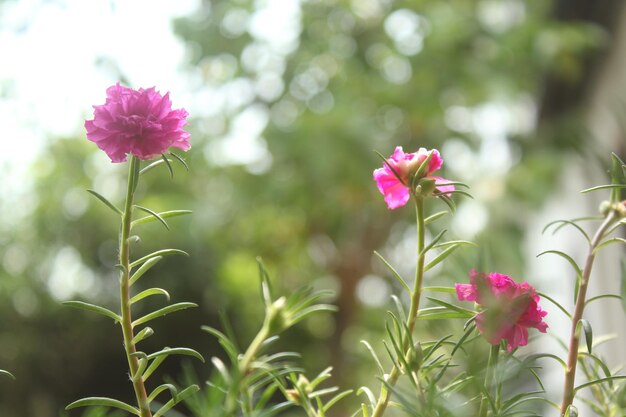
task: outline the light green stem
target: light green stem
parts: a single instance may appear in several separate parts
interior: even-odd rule
[[[148,402],[146,389],[141,375],[136,375],[139,368],[139,360],[135,357],[130,355],[136,352],[136,348],[132,341],[134,334],[132,323],[130,296],[130,239],[134,195],[136,176],[140,161],[132,155],[129,167],[129,175],[125,206],[122,218],[119,246],[119,261],[122,271],[120,277],[120,290],[122,327],[125,351],[128,363],[136,398],[140,412],[140,417],[152,417]]]
[[[500,344],[491,347],[486,371],[485,375],[484,388],[487,392],[495,379],[497,363],[498,363],[499,352]],[[479,417],[486,417],[488,413],[488,400],[486,394],[482,394],[480,405]]]
[[[580,339],[580,335],[577,329],[578,323],[581,319],[583,314],[586,302],[586,294],[596,253],[596,249],[601,242],[612,225],[618,220],[616,212],[612,210],[598,229],[589,246],[589,250],[584,268],[582,272],[582,278],[576,299],[576,303],[572,319],[570,340],[569,345],[567,367],[565,375],[563,398],[560,411],[562,416],[564,416],[568,408],[573,402],[575,394],[574,388],[576,369],[578,358],[578,351]]]
[[[257,357],[262,345],[270,335],[270,319],[267,317],[262,327],[259,331],[238,363],[238,376],[236,381],[234,381],[227,395],[225,406],[225,410],[224,417],[231,417],[235,415],[237,410],[238,397],[242,387],[242,382],[247,374],[249,373],[253,361]]]
[[[411,298],[411,303],[409,313],[407,319],[407,326],[409,334],[404,338],[402,347],[404,352],[408,355],[408,349],[413,349],[409,344],[409,335],[414,329],[418,314],[423,282],[424,273],[425,255],[424,250],[425,246],[424,199],[420,196],[415,196],[414,199],[416,207],[417,229],[417,252],[418,254],[414,287]],[[381,387],[380,394],[376,405],[373,411],[372,417],[380,417],[384,414],[390,398],[390,393],[387,387],[383,384]],[[394,365],[385,381],[390,385],[394,386],[401,373],[399,368]]]

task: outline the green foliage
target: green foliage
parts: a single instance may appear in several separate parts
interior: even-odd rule
[[[200,396],[191,399],[186,403],[195,415],[202,416],[206,415],[231,417],[236,415],[251,416],[273,416],[293,403],[302,407],[311,415],[322,417],[330,407],[350,392],[345,392],[334,397],[324,405],[319,397],[335,390],[314,391],[315,386],[331,376],[328,369],[304,387],[301,382],[298,386],[291,387],[292,383],[302,380],[301,370],[291,363],[301,355],[293,352],[283,352],[271,353],[267,351],[278,341],[278,336],[302,320],[316,313],[326,311],[335,311],[335,306],[319,303],[320,299],[332,295],[327,291],[314,292],[307,286],[287,296],[276,296],[270,282],[269,275],[260,259],[257,258],[261,297],[265,310],[263,324],[254,339],[244,351],[240,351],[238,344],[229,324],[224,316],[223,328],[227,329],[225,333],[210,326],[203,326],[202,329],[216,338],[229,359],[228,365],[216,356],[211,359],[214,369],[213,375],[207,382],[207,387]],[[272,404],[271,401],[277,391],[281,391],[288,401]]]
[[[136,349],[136,344],[153,335],[154,331],[150,328],[144,328],[135,334],[135,328],[170,313],[197,306],[197,304],[189,302],[180,302],[163,307],[132,320],[131,316],[132,306],[136,303],[154,295],[163,295],[169,301],[170,297],[168,292],[160,288],[149,288],[131,297],[130,293],[133,283],[166,255],[181,254],[188,256],[186,252],[175,249],[161,249],[131,262],[129,254],[131,241],[139,241],[130,234],[133,224],[132,207],[148,213],[160,222],[169,230],[169,226],[161,216],[153,210],[133,203],[141,172],[139,160],[132,155],[129,167],[128,188],[124,211],[119,211],[121,218],[119,245],[119,263],[116,265],[120,271],[120,281],[121,312],[117,314],[106,308],[85,302],[75,301],[63,302],[67,306],[98,313],[112,319],[122,327],[125,351],[129,365],[130,376],[136,394],[138,405],[134,407],[124,402],[106,397],[88,397],[73,402],[67,406],[66,410],[81,407],[101,406],[117,408],[139,416],[150,415],[151,402],[164,390],[162,385],[148,395],[144,384],[149,378],[170,355],[190,356],[204,362],[203,356],[193,349],[180,347],[172,348],[167,347],[149,354]],[[194,383],[178,393],[176,387],[166,384],[172,397],[154,413],[153,417],[161,417],[174,406],[200,390]],[[116,210],[115,206],[95,191],[89,191],[108,207]],[[161,158],[167,165],[173,177],[172,167],[166,157]],[[186,214],[178,210],[177,214]]]

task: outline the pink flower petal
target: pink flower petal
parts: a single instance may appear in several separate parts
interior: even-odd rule
[[[166,152],[171,146],[185,151],[190,149],[189,138],[189,133],[182,129],[186,122],[187,112],[183,109],[172,110],[168,92],[163,96],[153,88],[135,90],[117,84],[107,89],[107,97],[104,104],[94,106],[94,119],[86,121],[87,138],[94,143],[108,155],[112,162],[121,162],[126,161],[126,155],[131,154],[141,159],[150,159]]]
[[[457,297],[462,301],[475,301],[484,309],[475,317],[478,330],[490,344],[496,345],[503,339],[507,341],[507,349],[510,351],[520,346],[525,346],[528,342],[528,328],[535,328],[542,332],[546,332],[548,326],[542,319],[548,314],[538,306],[539,297],[533,287],[526,282],[518,284],[509,276],[495,272],[486,274],[470,270],[470,284],[456,284]]]
[[[457,283],[455,286],[457,296],[460,301],[476,301],[477,295],[476,290],[474,286],[470,284],[461,284]]]
[[[379,190],[385,197],[385,201],[390,209],[394,209],[406,204],[410,197],[410,191],[406,188],[410,178],[431,153],[432,155],[429,161],[428,172],[424,173],[424,177],[428,177],[435,171],[441,168],[443,160],[437,150],[428,150],[420,147],[416,153],[404,153],[402,146],[397,146],[390,158],[388,158],[381,168],[375,170],[373,176]],[[443,193],[448,193],[454,190],[454,185],[444,185],[450,181],[437,177],[432,177],[438,182],[437,189]]]

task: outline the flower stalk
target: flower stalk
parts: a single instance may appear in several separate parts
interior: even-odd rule
[[[250,371],[253,361],[258,355],[263,344],[271,334],[270,328],[271,326],[271,322],[270,317],[266,317],[262,327],[257,334],[240,360],[237,366],[238,370],[238,376],[237,380],[233,382],[231,388],[228,392],[225,403],[225,410],[224,417],[229,417],[236,416],[238,397],[242,387],[242,381]]]
[[[580,339],[580,331],[577,327],[583,315],[586,302],[586,295],[596,253],[598,247],[615,222],[619,220],[618,214],[615,210],[611,210],[596,232],[589,245],[589,249],[582,275],[580,284],[576,298],[576,302],[574,311],[572,318],[571,332],[568,352],[567,367],[565,377],[563,396],[560,412],[561,417],[565,416],[568,409],[572,404],[575,396],[574,387]]]
[[[140,412],[140,417],[152,417],[147,398],[147,394],[144,382],[141,374],[138,374],[139,364],[139,359],[133,354],[137,352],[135,345],[132,341],[134,334],[132,323],[130,296],[130,243],[132,215],[133,211],[134,193],[137,185],[140,162],[137,157],[132,156],[129,165],[128,184],[125,204],[122,219],[119,243],[119,263],[121,267],[120,282],[121,316],[122,320],[121,324],[124,342],[124,346],[132,382]]]
[[[491,346],[488,361],[485,377],[484,386],[485,392],[488,392],[489,388],[493,383],[495,379],[496,375],[496,369],[499,357],[500,344]],[[479,417],[487,417],[488,413],[488,404],[489,402],[485,393],[484,392],[481,398],[479,413]]]
[[[425,231],[424,198],[418,195],[414,195],[414,199],[416,208],[417,240],[417,254],[418,252],[414,287],[411,296],[411,303],[407,321],[408,334],[404,338],[402,344],[402,348],[408,358],[410,346],[409,347],[410,335],[414,329],[418,314],[422,290],[424,273],[425,257],[424,249],[425,247]],[[384,413],[387,407],[390,397],[389,389],[383,384],[381,387],[380,394],[376,405],[373,411],[372,417],[381,417]],[[402,371],[395,364],[386,378],[385,382],[391,386],[394,386]]]

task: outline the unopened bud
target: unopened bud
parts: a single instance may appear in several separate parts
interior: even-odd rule
[[[611,209],[611,203],[608,201],[602,201],[599,207],[599,211],[602,215],[606,215]]]
[[[288,389],[285,391],[286,397],[286,399],[292,402],[297,405],[301,405],[301,399],[300,394],[297,389]]]
[[[296,384],[298,388],[302,391],[308,394],[308,393],[312,392],[312,388],[310,384],[310,381],[302,374],[298,375],[298,379]]]
[[[414,346],[409,352],[408,359],[407,357],[407,362],[412,371],[416,371],[419,370],[423,362],[424,354],[420,343],[418,341]]]
[[[435,181],[435,179],[426,177],[421,179],[420,179],[417,187],[416,188],[416,194],[424,196],[428,196],[432,195],[436,188]]]

